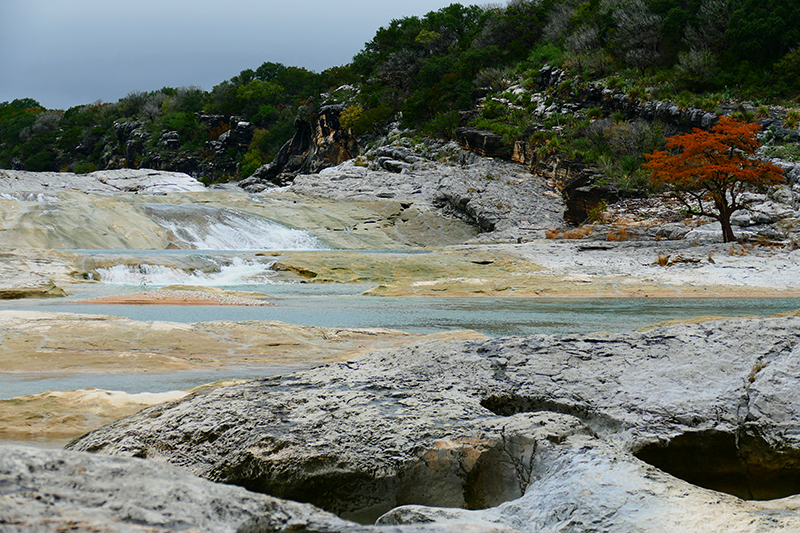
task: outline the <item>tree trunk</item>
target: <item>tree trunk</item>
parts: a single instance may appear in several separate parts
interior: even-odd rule
[[[737,240],[733,232],[732,227],[730,220],[731,213],[720,213],[719,220],[721,224],[723,236],[723,243],[735,242]]]

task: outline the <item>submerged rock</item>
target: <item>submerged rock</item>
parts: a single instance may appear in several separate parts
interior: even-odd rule
[[[438,521],[473,520],[519,531],[747,531],[780,529],[796,522],[800,504],[800,428],[800,392],[792,385],[800,376],[800,316],[709,321],[658,327],[635,333],[521,337],[452,342],[424,342],[290,375],[198,393],[173,403],[146,409],[73,441],[69,448],[173,463],[211,480],[236,484],[275,496],[311,502],[345,517],[368,522],[387,512],[381,523],[423,523],[427,531],[439,531]],[[784,498],[773,501],[746,501],[742,499]]]

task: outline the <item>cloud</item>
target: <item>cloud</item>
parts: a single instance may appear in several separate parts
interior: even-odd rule
[[[317,70],[348,63],[379,28],[402,16],[420,15],[449,5],[451,1],[419,0],[385,4],[366,0],[325,1],[319,0],[272,1],[256,0],[145,0],[122,2],[103,0],[1,0],[0,9],[0,102],[30,96],[49,108],[66,108],[99,100],[115,101],[134,90],[155,90],[165,86],[199,86],[207,90],[247,68],[255,68],[267,60]]]

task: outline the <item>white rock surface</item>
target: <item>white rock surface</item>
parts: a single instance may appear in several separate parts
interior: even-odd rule
[[[183,173],[144,169],[122,169],[98,171],[86,174],[50,172],[34,172],[11,170],[0,170],[0,199],[4,194],[15,193],[45,193],[49,191],[72,190],[101,193],[136,192],[160,193],[181,192],[194,192],[206,190],[205,186],[193,177]]]

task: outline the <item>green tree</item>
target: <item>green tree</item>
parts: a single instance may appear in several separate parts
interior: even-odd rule
[[[726,34],[727,42],[730,47],[730,56],[735,61],[746,61],[758,65],[769,65],[783,56],[800,42],[800,4],[794,0],[738,0],[734,3],[739,6],[733,11]]]

